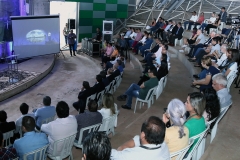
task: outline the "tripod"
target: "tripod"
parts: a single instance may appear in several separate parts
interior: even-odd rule
[[[60,57],[61,54],[65,59],[65,57],[62,51],[64,51],[60,49],[60,52],[56,54],[54,54],[58,57]]]
[[[231,48],[235,48],[233,49],[239,48],[239,38],[238,40],[239,30],[238,32],[237,27],[232,25],[232,28],[230,32],[226,38],[224,42],[224,43],[228,43],[228,46]],[[229,39],[231,39],[231,37],[233,34],[233,40],[232,38],[230,45],[228,42]]]

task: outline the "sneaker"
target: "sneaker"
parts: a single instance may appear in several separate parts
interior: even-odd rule
[[[124,109],[126,109],[130,110],[132,108],[126,105],[125,105],[120,106]]]

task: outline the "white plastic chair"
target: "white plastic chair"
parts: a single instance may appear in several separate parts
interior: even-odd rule
[[[189,152],[187,156],[184,160],[199,160],[202,155],[203,155],[205,147],[205,140],[206,140],[205,136],[209,129],[209,125],[207,125],[207,128],[201,133],[193,137],[190,138],[195,140],[194,141],[197,139],[198,139],[196,143],[192,149],[191,152]]]
[[[175,160],[182,160],[186,153],[192,145],[194,143],[194,139],[190,138],[189,141],[188,147],[187,145],[185,148],[184,148],[178,151],[171,153],[170,157],[173,158],[174,156]]]
[[[216,135],[217,131],[218,124],[220,120],[221,120],[228,110],[229,108],[232,104],[229,105],[229,106],[222,108],[221,107],[221,111],[219,115],[216,120],[216,122],[211,130],[211,135],[210,142],[211,144]]]
[[[167,76],[168,76],[167,74],[164,78],[164,82],[162,83],[164,83],[163,87],[164,89],[167,83]]]
[[[116,118],[117,118],[117,114],[115,114],[107,118],[103,119],[102,124],[100,127],[99,131],[105,131],[108,136],[111,132],[113,136],[115,134],[114,130]]]
[[[96,94],[93,94],[87,98],[86,101],[86,109],[87,107],[87,106],[90,100],[94,100],[96,96]]]
[[[57,160],[61,160],[66,158],[69,157],[68,159],[73,160],[72,152],[72,148],[76,135],[75,133],[74,135],[72,135],[63,139],[55,141],[53,144],[53,150],[52,154],[48,153],[48,157],[51,159]]]
[[[164,77],[162,77],[159,81],[156,91],[154,93],[155,98],[156,96],[156,101],[158,99],[161,94],[163,90],[164,85],[163,87],[164,83],[162,82],[164,81]]]
[[[101,125],[101,123],[97,124],[83,128],[80,130],[79,136],[78,140],[74,142],[74,146],[80,148],[82,148],[83,135],[84,131],[88,131],[86,132],[90,133],[98,130]]]
[[[49,145],[50,144],[46,145],[45,146],[41,148],[25,154],[23,156],[23,160],[30,160],[28,159],[35,160],[45,160],[46,158],[45,153],[46,155],[46,151]]]
[[[99,106],[103,105],[102,104],[102,99],[104,95],[105,90],[102,90],[102,91],[98,93],[96,97],[98,105]]]
[[[3,139],[5,142],[5,146],[3,147],[7,147],[11,146],[10,138],[14,136],[14,130],[11,130],[11,131],[3,133]]]
[[[56,115],[53,116],[42,120],[41,125],[44,124],[46,124],[54,120],[55,116]],[[40,130],[38,130],[35,126],[35,131],[40,132]]]
[[[121,75],[120,75],[116,77],[115,76],[115,81],[116,83],[113,87],[113,92],[115,92],[119,85],[119,81],[121,77]]]
[[[228,92],[230,92],[230,88],[233,82],[237,76],[237,72],[239,71],[236,70],[234,71],[230,71],[230,72],[227,77],[227,86]]]
[[[150,108],[153,94],[154,92],[155,87],[153,88],[151,88],[148,92],[146,98],[144,100],[139,98],[136,98],[135,108],[134,109],[134,113],[135,113],[138,101],[139,103],[140,101],[140,110],[142,106],[142,103],[147,103],[148,104],[148,108]]]

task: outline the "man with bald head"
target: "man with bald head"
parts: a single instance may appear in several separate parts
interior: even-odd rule
[[[166,128],[165,125],[161,119],[155,116],[151,116],[142,124],[141,131],[140,135],[137,135],[132,139],[125,143],[116,150],[112,148],[111,156],[111,160],[134,160],[132,159],[141,160],[147,160],[145,159],[153,160],[170,159],[170,156],[168,147],[164,141]]]

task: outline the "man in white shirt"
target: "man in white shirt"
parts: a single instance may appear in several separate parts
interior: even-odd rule
[[[232,101],[231,97],[232,97],[229,93],[226,87],[227,85],[227,78],[221,73],[217,73],[219,74],[215,74],[212,78],[212,86],[217,93],[220,103],[220,107],[223,108],[228,106],[232,104]]]
[[[56,110],[58,118],[54,121],[51,122],[47,124],[43,124],[41,127],[41,131],[46,133],[48,135],[48,139],[50,143],[50,145],[48,149],[48,153],[53,154],[53,150],[55,149],[56,150],[53,145],[55,141],[63,139],[73,135],[77,133],[77,125],[78,127],[77,121],[75,117],[71,115],[69,115],[69,107],[67,103],[63,101],[59,101],[56,107]],[[57,146],[57,150],[56,155],[51,155],[54,156],[58,156],[63,149],[62,146]]]
[[[198,20],[198,16],[196,15],[196,11],[194,11],[193,13],[192,11],[192,16],[189,21],[185,21],[184,23],[184,27],[185,31],[187,27],[186,26],[188,23],[188,29],[187,30],[191,30],[191,26]]]
[[[130,38],[131,32],[132,34],[131,27],[129,27],[128,30],[124,36],[124,38]]]
[[[213,61],[213,67],[214,65],[217,69],[219,66],[224,66],[227,62],[227,44],[222,44],[221,48],[220,49],[220,50],[222,54],[219,56],[219,54],[215,54],[214,52],[214,54],[217,60],[217,63],[214,63]]]
[[[18,133],[20,131],[22,124],[22,118],[26,116],[29,116],[34,118],[35,119],[34,113],[28,113],[29,107],[26,103],[22,103],[20,106],[20,110],[22,114],[22,116],[17,119],[16,122],[16,126],[15,133]]]
[[[155,116],[151,116],[142,124],[140,137],[139,135],[137,135],[132,139],[125,143],[116,150],[112,148],[111,156],[111,160],[163,160],[170,159],[170,155],[168,147],[164,141],[166,128],[165,125],[161,119]]]

